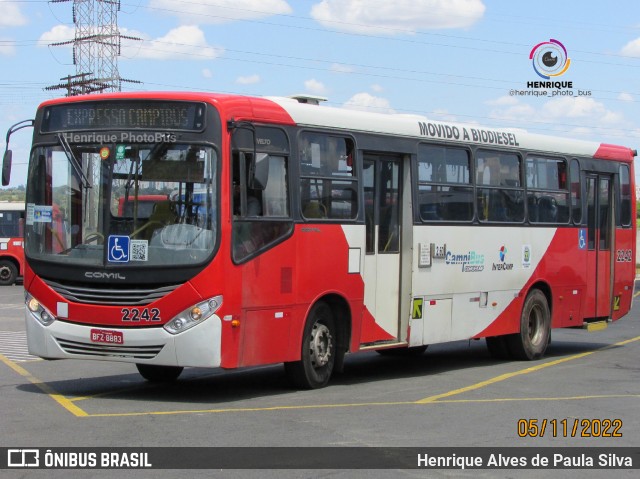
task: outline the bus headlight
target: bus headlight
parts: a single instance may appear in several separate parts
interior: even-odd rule
[[[175,335],[187,330],[196,325],[204,321],[214,314],[218,310],[222,304],[223,299],[222,295],[219,295],[199,303],[181,312],[164,325],[164,329],[168,332]]]
[[[49,325],[56,319],[54,315],[50,313],[47,309],[42,306],[37,299],[27,293],[25,299],[26,306],[32,317],[45,326]]]

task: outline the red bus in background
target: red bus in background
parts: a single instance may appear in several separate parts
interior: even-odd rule
[[[136,215],[141,218],[149,218],[153,212],[155,205],[159,202],[168,200],[168,195],[152,194],[140,194],[137,196],[121,196],[118,200],[118,216],[123,217],[132,217]]]
[[[484,338],[492,356],[536,361],[545,354],[552,328],[600,329],[626,315],[631,308],[635,277],[636,221],[634,150],[621,146],[538,135],[522,131],[434,121],[417,116],[376,114],[320,106],[313,98],[261,98],[207,93],[149,92],[79,96],[47,101],[37,109],[27,185],[25,233],[26,326],[30,353],[45,358],[72,358],[132,362],[147,380],[175,380],[185,366],[237,368],[282,362],[292,383],[303,388],[325,387],[333,373],[342,369],[345,355],[373,349],[383,354],[417,354],[436,343]],[[124,202],[152,191],[169,192],[166,199],[156,201],[151,214],[139,206],[125,215]],[[56,207],[65,224],[58,228]]]
[[[11,285],[15,283],[17,279],[22,277],[24,273],[24,260],[23,235],[25,212],[25,207],[23,202],[0,202],[0,286]]]

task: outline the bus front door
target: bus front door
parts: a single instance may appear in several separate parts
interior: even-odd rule
[[[376,343],[397,341],[399,336],[399,319],[401,222],[402,216],[401,166],[402,158],[396,156],[372,154],[364,154],[364,170],[363,177],[365,197],[366,231],[366,251],[364,267],[364,300],[366,308],[372,317],[364,323],[360,341],[363,346]]]
[[[613,183],[611,175],[589,174],[586,176],[587,196],[587,288],[585,317],[590,320],[605,320],[611,317],[613,282],[613,263],[612,246],[614,239]]]

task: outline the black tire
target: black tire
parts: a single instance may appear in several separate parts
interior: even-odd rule
[[[511,355],[507,343],[507,336],[496,336],[494,337],[486,337],[486,343],[490,356],[495,359],[510,359]]]
[[[0,260],[0,286],[5,286],[14,284],[16,280],[18,272],[17,268],[13,262],[9,260]]]
[[[143,378],[151,382],[171,382],[176,380],[183,370],[183,367],[171,366],[164,366],[144,364],[136,364],[137,369]]]
[[[551,318],[549,306],[546,296],[539,289],[534,289],[528,295],[524,303],[520,323],[520,332],[507,337],[507,343],[510,353],[515,359],[528,360],[535,360],[541,358],[544,354],[549,343],[549,339],[551,331]]]
[[[285,371],[289,379],[295,387],[302,389],[316,389],[326,386],[331,378],[336,357],[337,339],[332,309],[325,302],[318,302],[312,308],[307,319],[303,333],[301,349],[301,360],[299,361],[285,363]]]
[[[422,355],[427,349],[429,345],[420,345],[422,346],[407,347],[403,347],[389,348],[376,350],[377,353],[383,356],[398,357],[414,357]]]

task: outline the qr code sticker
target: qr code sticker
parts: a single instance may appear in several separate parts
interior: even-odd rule
[[[132,240],[130,246],[130,261],[148,261],[148,240]]]

